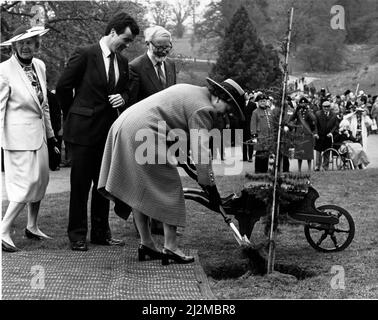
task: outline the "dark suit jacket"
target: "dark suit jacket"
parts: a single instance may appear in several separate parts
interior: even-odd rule
[[[331,147],[331,139],[326,137],[329,132],[330,133],[334,134],[335,132],[338,128],[338,119],[336,115],[332,112],[331,111],[327,119],[324,111],[320,110],[315,113],[317,130],[319,137],[320,138],[316,140],[315,146],[315,150],[319,151],[323,151],[328,148]]]
[[[129,105],[135,104],[137,102],[146,98],[147,97],[164,89],[161,84],[157,75],[154,67],[150,59],[146,53],[132,60],[129,65],[130,71],[130,81],[129,88],[130,96]],[[174,61],[168,58],[165,61],[165,71],[167,87],[171,86],[176,84],[176,70]]]
[[[57,84],[56,93],[62,109],[65,120],[64,127],[63,139],[68,142],[88,146],[97,144],[105,141],[109,130],[112,124],[117,117],[117,110],[112,108],[108,100],[107,83],[107,77],[100,44],[90,46],[76,49],[69,61]],[[127,59],[118,53],[116,54],[119,71],[119,77],[114,93],[120,93],[127,105],[129,99],[128,88],[128,82],[129,76]],[[121,107],[119,111],[123,111],[126,107]]]

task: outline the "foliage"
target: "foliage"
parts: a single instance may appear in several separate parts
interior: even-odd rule
[[[199,1],[195,0],[185,0],[179,1],[173,4],[170,3],[165,0],[148,0],[148,9],[152,15],[152,23],[155,25],[159,25],[164,27],[171,31],[176,38],[182,38],[186,29],[185,22],[189,17],[194,15],[195,9]]]
[[[50,87],[54,87],[65,65],[74,49],[79,46],[84,46],[97,42],[102,36],[107,22],[111,16],[120,11],[128,12],[138,23],[141,30],[143,30],[147,22],[144,20],[145,8],[130,1],[46,1],[37,3],[45,8],[46,16],[46,27],[51,30],[42,38],[42,46],[39,55],[46,64],[47,68],[47,73]],[[29,23],[29,19],[33,16],[30,12],[33,2],[18,2],[7,2],[1,5],[2,25],[1,23],[2,31],[9,38],[11,33],[22,23]],[[132,58],[142,53],[144,46],[142,41],[139,37],[125,53],[127,57]]]
[[[206,40],[206,45],[203,46],[203,51],[214,52],[212,47],[208,46],[211,39],[215,46],[219,46],[221,41],[224,37],[224,28],[228,27],[234,14],[242,4],[245,7],[251,20],[255,26],[260,39],[265,43],[270,43],[274,48],[278,48],[284,37],[287,24],[286,14],[290,8],[294,6],[294,17],[291,56],[296,59],[300,60],[303,64],[304,71],[336,71],[347,66],[344,61],[345,44],[360,43],[376,44],[378,37],[378,2],[374,0],[324,0],[320,1],[312,0],[295,1],[291,0],[221,0],[209,5],[202,21],[197,26],[199,31],[196,36],[202,40]],[[330,25],[331,17],[331,9],[333,5],[341,5],[345,8],[346,19],[345,24],[346,30],[333,30]]]
[[[280,68],[278,53],[270,46],[265,46],[259,38],[253,25],[248,16],[246,9],[242,6],[235,14],[229,26],[226,30],[222,44],[219,49],[219,57],[212,71],[211,76],[216,80],[220,81],[231,77],[236,81],[244,88],[251,90],[261,87],[267,87],[279,85],[282,80],[282,72]]]

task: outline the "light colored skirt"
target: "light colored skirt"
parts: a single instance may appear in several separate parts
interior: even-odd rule
[[[48,150],[45,142],[44,142],[39,150],[29,151],[20,151],[4,150],[5,185],[9,201],[21,203],[38,202],[44,198],[49,180]]]

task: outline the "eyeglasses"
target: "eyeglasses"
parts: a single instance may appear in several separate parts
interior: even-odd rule
[[[172,44],[171,42],[169,46],[158,46],[151,41],[150,42],[153,46],[158,52],[169,51],[172,49]]]

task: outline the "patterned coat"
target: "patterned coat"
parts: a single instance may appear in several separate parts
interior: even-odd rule
[[[114,123],[109,132],[104,153],[98,186],[99,191],[108,198],[116,197],[148,216],[168,224],[179,226],[185,226],[185,204],[181,181],[176,165],[165,159],[172,159],[175,152],[173,138],[167,144],[167,133],[171,133],[175,128],[175,134],[180,135],[180,147],[186,149],[187,143],[185,139],[192,129],[190,142],[192,151],[199,150],[203,156],[202,164],[198,165],[194,155],[195,162],[197,166],[198,182],[205,185],[215,184],[209,158],[209,151],[206,145],[208,138],[206,134],[200,146],[196,145],[197,140],[193,138],[198,129],[205,129],[210,130],[215,126],[216,114],[210,100],[208,89],[187,84],[177,84],[155,94],[135,104],[122,113]],[[142,163],[147,158],[149,159],[147,163]]]
[[[250,124],[251,136],[258,134],[257,138],[258,142],[254,149],[257,151],[262,151],[267,150],[266,147],[271,141],[274,137],[273,119],[273,115],[271,109],[269,108],[264,109],[259,107],[253,111]]]

